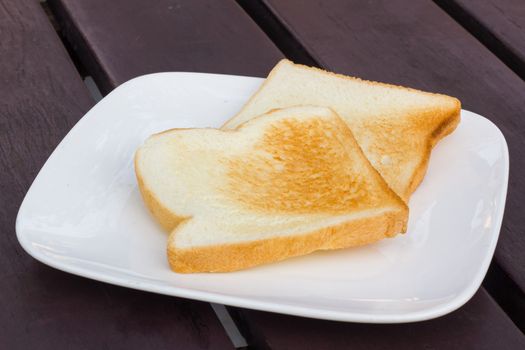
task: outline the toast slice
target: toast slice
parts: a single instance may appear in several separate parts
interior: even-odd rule
[[[222,128],[232,129],[243,123],[272,109],[306,104],[330,107],[345,120],[368,159],[395,192],[406,202],[422,180],[426,172],[431,150],[440,139],[453,131],[460,121],[460,102],[455,98],[382,83],[372,82],[328,72],[318,69],[296,64],[284,59],[277,64],[259,90],[255,93],[238,114],[228,121]]]
[[[168,244],[168,259],[172,270],[183,273],[232,271],[310,253],[316,250],[342,248],[370,243],[400,233],[407,224],[408,207],[390,188],[365,157],[345,123],[329,108],[305,106],[272,111],[239,126],[235,130],[203,129],[173,129],[151,136],[136,153],[135,166],[139,186],[147,207],[166,230],[171,231]]]

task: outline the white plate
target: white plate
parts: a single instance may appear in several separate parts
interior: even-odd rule
[[[85,115],[63,140],[40,171],[21,205],[16,224],[17,236],[24,249],[35,258],[58,269],[96,280],[147,291],[243,307],[331,320],[380,323],[425,320],[445,314],[463,305],[477,290],[487,270],[497,242],[505,204],[509,164],[506,142],[498,128],[484,117],[462,110],[462,121],[457,130],[436,147],[425,179],[410,201],[410,220],[407,234],[365,247],[320,253],[233,273],[180,275],[170,271],[166,258],[166,235],[150,217],[139,196],[132,163],[135,149],[152,133],[175,127],[217,127],[235,113],[260,84],[263,79],[235,76],[189,73],[160,73],[136,78],[117,88]]]

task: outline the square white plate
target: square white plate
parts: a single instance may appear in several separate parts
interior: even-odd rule
[[[108,283],[164,294],[243,307],[332,320],[381,323],[425,320],[445,314],[463,305],[478,289],[491,261],[499,234],[505,203],[509,165],[507,145],[503,136],[496,126],[486,119],[471,112],[462,111],[462,122],[454,133],[442,141],[434,150],[426,177],[410,201],[410,220],[407,234],[365,247],[320,253],[233,273],[180,275],[170,271],[166,257],[166,235],[149,215],[139,195],[132,163],[135,150],[152,133],[175,127],[217,127],[236,112],[263,81],[259,78],[193,73],[160,73],[136,78],[120,86],[89,111],[68,134],[50,157],[34,181],[19,210],[16,226],[18,239],[25,250],[36,259],[58,269]]]

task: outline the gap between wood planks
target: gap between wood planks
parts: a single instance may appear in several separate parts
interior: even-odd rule
[[[238,4],[248,15],[263,31],[269,38],[287,58],[295,62],[310,66],[321,67],[319,63],[297,39],[273,14],[262,1],[254,0],[236,0]]]
[[[491,52],[517,75],[525,81],[525,68],[520,59],[513,50],[500,40],[483,24],[454,0],[434,0],[432,1]],[[499,305],[524,334],[525,332],[525,301],[524,296],[520,288],[498,264],[493,260],[484,280],[483,285],[489,293]]]
[[[485,27],[482,23],[463,8],[454,0],[432,0],[437,5],[480,42],[513,71],[525,81],[525,67],[522,63],[521,60],[504,42],[500,40],[492,33],[490,29]]]
[[[86,71],[81,62],[68,43],[63,37],[60,32],[60,30],[45,0],[39,2],[40,3],[48,17],[75,66],[92,98],[97,103],[104,97],[92,77],[86,74]],[[247,349],[248,345],[244,337],[241,333],[224,305],[219,304],[209,303],[212,308],[232,343],[236,349]]]

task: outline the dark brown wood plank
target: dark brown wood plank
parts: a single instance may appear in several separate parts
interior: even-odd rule
[[[523,228],[525,224],[525,179],[522,175],[525,170],[525,117],[525,82],[436,5],[430,1],[388,0],[379,0],[364,2],[357,0],[310,1],[306,4],[298,0],[284,1],[264,0],[267,7],[304,47],[311,57],[324,67],[342,73],[448,94],[459,98],[465,108],[481,114],[492,120],[503,132],[509,145],[511,166],[506,211],[495,259],[504,272],[515,282],[523,301],[525,297],[525,238]],[[519,300],[515,300],[515,307],[520,307]]]
[[[282,56],[280,52],[274,45],[235,2],[223,0],[218,1],[196,0],[189,1],[173,0],[156,0],[145,2],[141,0],[117,0],[113,1],[97,0],[78,1],[74,0],[51,0],[49,3],[63,29],[66,36],[104,93],[108,92],[118,85],[138,75],[162,71],[189,71],[264,76]]]
[[[67,274],[42,265],[27,255],[18,244],[15,234],[15,217],[24,195],[41,166],[58,142],[93,103],[79,76],[37,1],[29,0],[5,0],[0,3],[0,106],[0,348],[5,349],[220,349],[233,348],[209,304],[145,293],[107,285]]]
[[[455,19],[501,59],[519,75],[525,80],[525,2],[521,0],[436,0],[436,3],[449,13]]]
[[[477,349],[525,349],[525,337],[499,308],[484,290],[480,290],[461,310],[435,320],[409,324],[381,325],[373,325],[325,321],[247,310],[236,314],[236,319],[247,334],[249,342],[259,349],[299,349],[303,350],[324,349],[382,350],[397,349]]]

